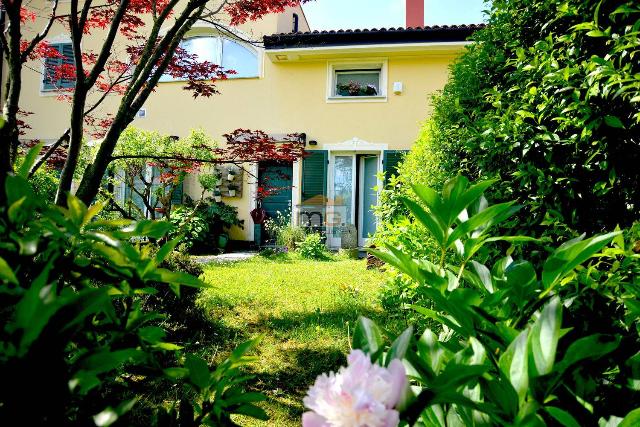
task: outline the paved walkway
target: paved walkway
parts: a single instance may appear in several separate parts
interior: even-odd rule
[[[257,252],[248,252],[240,252],[226,253],[218,255],[193,256],[193,259],[197,262],[202,264],[217,263],[228,263],[242,261],[249,259],[257,255]]]

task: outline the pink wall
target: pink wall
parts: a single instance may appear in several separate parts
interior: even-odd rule
[[[425,0],[406,0],[406,27],[420,27],[424,26],[424,4]]]

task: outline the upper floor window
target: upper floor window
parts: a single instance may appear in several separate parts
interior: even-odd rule
[[[353,70],[336,70],[335,75],[335,83],[336,85],[335,96],[377,96],[379,92],[381,77],[381,69],[357,69]]]
[[[221,66],[226,70],[233,70],[236,74],[229,74],[229,78],[259,77],[259,71],[258,56],[256,52],[245,46],[233,40],[217,35],[209,36],[196,36],[185,39],[180,43],[180,47],[186,50],[189,54],[196,55],[199,61],[207,61]],[[167,81],[176,80],[171,77],[166,75],[160,81]]]
[[[351,63],[329,63],[329,79],[328,100],[333,101],[342,101],[373,100],[382,101],[386,100],[386,61],[374,62],[355,61]]]
[[[68,72],[63,72],[62,67],[63,65],[74,66],[74,57],[72,43],[56,43],[49,45],[60,53],[60,56],[53,58],[51,57],[45,58],[42,87],[43,91],[48,91],[73,88],[75,85],[75,78],[71,78]]]

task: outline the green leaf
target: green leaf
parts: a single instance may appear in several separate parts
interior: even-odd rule
[[[90,206],[87,211],[84,218],[83,217],[82,225],[86,225],[87,224],[97,215],[104,209],[108,203],[107,201],[103,201],[101,202],[97,202]]]
[[[231,406],[229,405],[234,405],[242,403],[248,403],[264,401],[267,399],[266,396],[261,393],[257,392],[245,392],[232,396],[234,397],[226,398],[224,400],[226,405]]]
[[[541,376],[550,373],[553,369],[560,332],[562,316],[562,305],[559,297],[554,297],[544,308],[540,316],[535,322],[529,334],[529,368],[531,377]]]
[[[393,359],[398,359],[402,360],[405,356],[411,342],[413,334],[413,327],[409,327],[399,336],[394,341],[391,346],[387,354],[385,366],[389,366],[389,365]]]
[[[542,279],[545,288],[549,289],[556,284],[576,267],[584,262],[612,241],[620,232],[614,232],[596,236],[582,241],[584,236],[568,241],[555,250],[553,254],[547,259],[543,266]]]
[[[521,402],[523,402],[527,394],[529,382],[528,373],[527,343],[528,337],[528,332],[526,330],[521,332],[509,346],[499,359],[499,365],[501,370],[508,379],[517,393]]]
[[[606,36],[606,33],[600,30],[592,30],[586,33],[586,35],[590,37],[602,37]]]
[[[196,356],[191,354],[187,354],[184,366],[189,370],[189,378],[190,382],[196,386],[201,390],[206,389],[209,385],[211,376],[208,365],[204,360]]]
[[[624,124],[623,123],[618,117],[608,115],[604,117],[605,124],[606,123],[609,127],[616,128],[625,128]]]
[[[7,195],[7,203],[9,206],[24,197],[29,201],[34,200],[38,200],[36,197],[31,185],[24,178],[17,176],[7,175],[5,183],[5,191]]]
[[[147,326],[139,329],[138,334],[140,338],[152,344],[158,343],[163,340],[166,336],[166,332],[162,328],[155,326]]]
[[[437,215],[436,213],[425,211],[419,204],[408,198],[402,198],[403,202],[419,222],[431,233],[435,240],[439,243],[442,248],[445,244],[445,237],[446,233],[445,226]]]
[[[88,212],[86,205],[79,199],[70,193],[67,196],[67,205],[68,209],[69,217],[75,225],[80,226],[82,225]]]
[[[95,425],[98,427],[105,427],[110,425],[114,423],[120,417],[130,411],[133,407],[137,401],[137,397],[123,402],[115,408],[109,407],[97,414],[93,417]]]
[[[34,146],[29,150],[24,158],[24,160],[17,172],[17,175],[25,179],[27,179],[29,175],[31,169],[35,163],[38,156],[44,144],[42,141]]]
[[[133,348],[112,351],[105,350],[91,355],[82,361],[81,368],[86,371],[90,371],[98,374],[111,371],[118,368],[127,362],[139,360],[145,356],[145,353],[141,350]]]
[[[0,258],[0,279],[1,279],[13,284],[18,285],[19,283],[13,271],[5,260],[1,257]]]
[[[376,324],[370,319],[360,316],[357,321],[353,336],[353,348],[362,350],[365,353],[371,356],[375,355],[382,347],[383,341],[382,333]]]
[[[149,280],[156,280],[164,283],[176,285],[184,285],[199,288],[205,288],[210,286],[209,284],[189,274],[182,272],[175,272],[161,268],[152,269],[145,275],[144,279]]]
[[[235,410],[234,413],[239,414],[245,415],[256,419],[264,421],[268,421],[269,417],[263,409],[251,404],[244,404]]]
[[[189,373],[189,370],[185,368],[173,367],[171,368],[167,368],[163,370],[164,375],[168,378],[174,381],[175,381],[188,377]]]
[[[494,287],[492,278],[489,269],[484,265],[477,262],[474,259],[471,263],[471,266],[477,277],[479,281],[486,290],[490,293],[494,293]]]
[[[156,266],[157,265],[161,264],[166,258],[175,248],[182,238],[180,237],[169,241],[162,246],[155,257]]]
[[[580,427],[580,425],[571,414],[559,408],[550,406],[545,406],[545,411],[563,426],[566,427]]]
[[[368,250],[371,254],[393,266],[419,282],[423,282],[437,289],[446,289],[447,285],[447,279],[440,276],[434,272],[428,270],[428,264],[418,264],[413,258],[399,250],[391,246],[385,246],[390,252],[385,252],[373,249]]]
[[[492,185],[498,180],[486,180],[475,184],[470,187],[462,194],[458,197],[452,209],[450,221],[452,222],[459,216],[461,212],[481,197],[484,192]]]
[[[560,362],[556,364],[555,371],[562,372],[571,366],[585,359],[597,359],[615,350],[619,345],[621,341],[621,336],[612,336],[600,334],[594,334],[577,340],[570,345],[567,350],[564,357]]]
[[[509,264],[505,270],[505,274],[508,286],[512,288],[526,289],[532,286],[537,280],[537,275],[535,270],[530,262],[521,260]]]
[[[160,239],[166,235],[173,227],[171,223],[167,221],[142,220],[133,223],[122,229],[119,235],[123,237],[139,236],[148,237],[156,239]]]
[[[621,422],[618,426],[619,427],[637,427],[640,423],[640,408],[637,408],[628,413]]]
[[[520,207],[512,207],[515,202],[509,202],[493,205],[481,211],[456,227],[448,237],[445,243],[446,247],[448,247],[461,237],[481,227],[487,227],[506,218],[505,217],[511,215],[517,211]]]
[[[445,351],[441,346],[436,335],[429,329],[426,329],[422,336],[419,339],[417,344],[418,352],[423,361],[428,364],[433,372],[437,374],[445,363]]]

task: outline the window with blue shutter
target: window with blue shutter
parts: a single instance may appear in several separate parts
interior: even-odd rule
[[[59,43],[49,45],[61,54],[61,57],[55,58],[45,58],[45,67],[43,81],[43,90],[47,91],[61,89],[66,89],[75,87],[75,79],[56,79],[55,77],[56,69],[64,64],[74,66],[74,61],[73,48],[71,43]]]
[[[405,156],[408,152],[408,150],[385,150],[383,157],[383,170],[386,178],[387,178],[393,175],[398,175],[398,168],[403,160]]]

